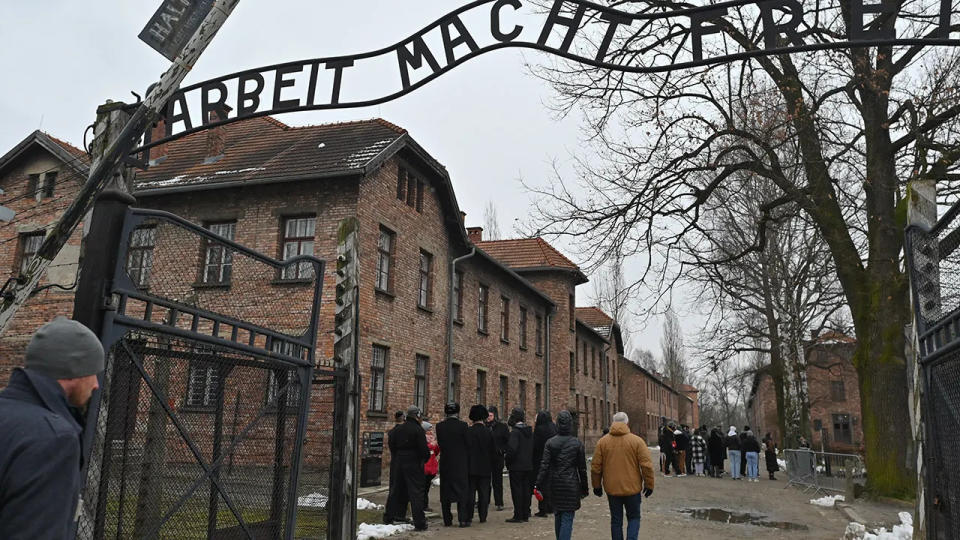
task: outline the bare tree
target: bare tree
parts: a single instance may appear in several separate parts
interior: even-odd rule
[[[672,309],[668,309],[664,317],[663,333],[660,339],[662,363],[665,377],[671,386],[677,391],[682,384],[687,382],[689,376],[685,353],[683,333],[678,318]]]
[[[641,348],[631,354],[630,357],[632,361],[652,373],[661,370],[658,361],[651,351]]]
[[[484,230],[484,238],[490,240],[498,240],[502,239],[497,208],[493,201],[488,201],[484,208],[483,216]]]
[[[592,280],[594,287],[593,295],[597,306],[613,318],[620,328],[625,350],[627,350],[632,334],[632,324],[628,319],[630,315],[629,304],[632,296],[626,285],[624,274],[622,257],[613,256],[605,271],[595,274]]]
[[[581,190],[562,181],[536,190],[541,196],[537,233],[569,237],[584,249],[581,258],[601,262],[613,243],[646,260],[645,272],[635,279],[666,295],[687,269],[678,259],[681,238],[703,226],[704,206],[732,174],[745,170],[773,182],[779,195],[764,205],[764,217],[755,226],[755,241],[747,252],[765,249],[767,215],[782,206],[795,204],[817,230],[827,245],[856,330],[855,362],[859,377],[867,467],[872,471],[867,487],[877,494],[909,497],[915,493],[903,329],[908,321],[907,282],[901,266],[906,189],[911,180],[946,180],[960,161],[960,53],[918,45],[895,48],[884,46],[742,58],[724,64],[665,73],[627,74],[561,61],[537,72],[555,86],[559,112],[583,111],[595,161],[581,160]],[[716,39],[704,44],[704,55],[722,55],[727,45],[758,52],[765,44],[754,4],[730,5],[709,21],[720,31]],[[901,38],[937,36],[939,1],[911,0],[896,4],[900,11],[879,15],[864,26],[868,32],[895,32]],[[614,35],[606,58],[651,67],[662,60],[648,36],[672,35],[671,22],[644,21]],[[846,33],[854,3],[850,0],[832,0],[843,16],[804,19],[802,32],[774,39],[814,44]],[[618,8],[647,13],[695,7],[693,3],[675,0],[616,1]],[[775,103],[783,137],[767,138],[741,119],[773,113],[768,104]],[[601,42],[609,25],[586,23],[583,31]],[[818,0],[799,0],[805,13],[821,13],[824,8]],[[785,143],[795,146],[797,153],[783,152]],[[803,175],[789,173],[799,167]]]

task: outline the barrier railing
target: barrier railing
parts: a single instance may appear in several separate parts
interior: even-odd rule
[[[846,491],[849,482],[861,486],[865,485],[867,470],[860,455],[823,452],[817,452],[806,449],[790,449],[784,451],[786,462],[786,471],[789,479],[787,487],[796,486],[803,488],[804,492],[811,491],[818,493],[829,491]]]

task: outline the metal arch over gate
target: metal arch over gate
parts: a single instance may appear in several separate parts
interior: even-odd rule
[[[674,9],[650,7],[636,14],[585,0],[553,0],[550,9],[540,8],[538,0],[476,0],[449,13],[400,42],[371,52],[276,64],[242,71],[186,87],[176,92],[166,105],[166,135],[159,140],[146,140],[136,153],[194,132],[248,118],[291,112],[363,107],[385,103],[408,94],[477,56],[504,48],[534,49],[597,68],[634,73],[656,73],[741,60],[755,57],[813,51],[881,46],[959,46],[960,10],[954,8],[953,0],[927,0],[918,13],[901,14],[923,27],[899,35],[899,29],[883,23],[891,15],[899,15],[900,1],[890,0],[868,3],[864,0],[830,0],[807,12],[801,0],[731,0],[703,6]],[[755,18],[757,33],[736,39],[723,35],[734,15]],[[847,35],[842,37],[818,27],[819,21],[846,19]],[[610,45],[629,38],[637,54],[620,54]],[[601,25],[603,38],[594,39],[582,29],[589,24]],[[371,89],[370,80],[388,81],[389,90]]]
[[[92,426],[83,510],[89,518],[80,522],[77,538],[317,538],[324,536],[329,513],[340,511],[317,502],[329,485],[334,434],[318,434],[304,456],[307,419],[313,397],[336,414],[332,383],[343,374],[329,368],[315,367],[319,313],[325,261],[306,255],[280,262],[234,242],[228,230],[225,237],[166,212],[128,208],[123,216],[113,280],[109,286],[101,340],[109,353],[100,405],[88,420]],[[301,512],[308,514],[297,520],[298,500],[306,494],[314,497]],[[304,482],[304,466],[311,471]]]

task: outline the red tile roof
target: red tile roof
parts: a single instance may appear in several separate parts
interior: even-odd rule
[[[614,323],[613,319],[598,307],[594,306],[588,307],[576,307],[576,317],[588,325],[595,328],[600,327],[606,327],[610,326]]]
[[[360,172],[389,146],[408,133],[404,130],[382,119],[299,127],[291,127],[269,116],[236,122],[219,127],[223,136],[223,158],[208,161],[207,141],[211,131],[202,131],[168,143],[168,156],[137,176],[137,190],[143,192],[158,189],[198,185],[323,177]]]
[[[476,246],[497,259],[512,269],[519,270],[549,267],[574,271],[583,276],[583,282],[587,281],[578,266],[540,237],[535,238],[483,241],[476,243]]]
[[[48,133],[44,132],[46,136],[59,145],[65,150],[76,158],[85,163],[89,164],[90,159],[86,152],[61,139],[54,137]]]

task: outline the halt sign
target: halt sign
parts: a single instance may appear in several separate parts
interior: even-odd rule
[[[163,0],[162,4],[139,35],[140,39],[171,61],[175,59],[199,27],[214,5],[214,0]]]

